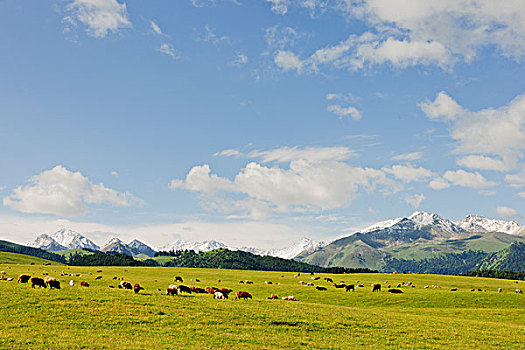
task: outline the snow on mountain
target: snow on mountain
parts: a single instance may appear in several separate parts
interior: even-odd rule
[[[515,221],[507,221],[494,219],[490,219],[480,216],[469,215],[462,220],[457,222],[456,224],[464,229],[469,232],[500,232],[515,235],[525,234],[525,226],[521,226]]]
[[[409,216],[408,218],[413,221],[422,226],[430,226],[438,231],[447,232],[462,233],[466,231],[455,224],[451,221],[440,216],[436,214],[418,211]]]
[[[286,259],[291,259],[295,257],[301,253],[306,251],[306,253],[311,253],[327,245],[326,243],[321,241],[315,241],[308,238],[302,238],[301,240],[287,247],[280,249],[270,250],[267,255],[278,257]]]
[[[134,255],[138,255],[143,254],[149,257],[153,257],[155,253],[155,250],[154,250],[150,247],[144,243],[136,239],[132,241],[127,245],[132,249]]]
[[[86,248],[94,250],[99,250],[99,246],[81,234],[69,229],[63,228],[50,235],[44,234],[38,236],[34,243],[31,244],[31,246],[43,249],[56,250],[54,251],[73,249],[81,249]],[[46,246],[55,247],[52,249],[46,247]]]
[[[383,229],[391,227],[401,221],[404,218],[395,218],[397,219],[392,219],[376,223],[364,229],[365,230],[360,231],[361,233],[365,233],[373,231],[380,229]]]
[[[160,251],[172,251],[193,250],[196,252],[205,252],[220,248],[225,248],[230,249],[225,244],[213,240],[209,241],[195,242],[191,242],[180,240],[176,240],[169,244],[158,249]]]
[[[60,251],[67,250],[67,248],[63,246],[56,242],[53,238],[46,234],[40,234],[34,242],[29,245],[30,246],[42,249],[53,251]]]
[[[130,256],[134,256],[132,248],[117,238],[113,238],[105,245],[100,250],[103,252],[115,252],[125,254]]]

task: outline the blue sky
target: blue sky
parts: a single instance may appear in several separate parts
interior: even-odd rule
[[[416,210],[435,212],[454,221],[470,214],[525,222],[525,12],[521,1],[484,1],[214,0],[145,1],[87,0],[26,1],[0,0],[0,139],[2,171],[0,175],[0,238],[25,243],[44,232],[53,232],[64,226],[79,230],[101,244],[113,237],[138,238],[157,247],[176,239],[195,240],[214,239],[236,246],[281,247],[303,237],[327,240],[349,234],[377,221],[406,215]]]

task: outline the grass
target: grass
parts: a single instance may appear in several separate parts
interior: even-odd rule
[[[68,249],[70,250],[58,251],[48,251],[65,257],[68,258],[72,255],[78,254],[83,255],[87,255],[92,254],[94,253],[81,249]]]
[[[0,252],[0,264],[25,264],[29,265],[33,264],[38,265],[46,264],[57,265],[62,265],[62,264],[48,260],[36,257],[16,253],[6,252]],[[0,269],[1,267],[3,265],[0,265]]]
[[[358,274],[346,275],[315,274],[355,284],[357,280],[365,285],[354,293],[334,288],[321,279],[313,282],[327,287],[328,291],[318,291],[313,287],[300,286],[299,281],[312,282],[310,274],[294,277],[294,273],[265,272],[207,269],[126,267],[78,267],[30,265],[0,265],[10,278],[24,272],[41,276],[45,273],[58,278],[64,287],[60,290],[33,289],[28,284],[0,281],[0,348],[17,349],[107,348],[116,349],[171,349],[175,348],[224,349],[236,348],[253,349],[313,348],[317,349],[372,348],[420,349],[441,348],[457,349],[462,348],[523,349],[525,342],[525,295],[514,294],[516,287],[525,290],[525,282],[467,277],[428,275]],[[215,300],[209,295],[180,295],[172,298],[164,295],[165,288],[172,283],[175,276],[183,276],[185,285],[226,287],[250,292],[255,299],[245,301]],[[132,291],[108,288],[119,283],[112,277],[120,277],[143,286],[145,290],[136,295]],[[387,284],[396,285],[410,280],[416,287],[402,287],[403,294],[391,294],[384,291]],[[271,293],[280,296],[294,295],[299,301],[266,300]],[[383,290],[379,293],[371,293],[371,283],[383,283]],[[90,288],[79,287],[81,279],[90,282]],[[240,284],[239,280],[253,280],[253,285]],[[471,292],[471,288],[482,288],[487,292]],[[440,285],[441,288],[422,288],[426,285]],[[62,272],[83,277],[60,276]],[[71,278],[76,283],[71,287],[68,283]],[[449,291],[458,286],[459,292]],[[501,286],[503,293],[496,293]]]

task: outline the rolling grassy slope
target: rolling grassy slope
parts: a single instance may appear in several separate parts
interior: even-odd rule
[[[88,255],[93,254],[92,252],[82,249],[68,249],[70,250],[58,251],[53,251],[55,254],[68,258],[72,255],[78,254],[83,255]]]
[[[375,274],[319,275],[354,283],[358,280],[364,285],[353,293],[331,287],[324,280],[313,281],[308,273],[295,278],[292,273],[207,269],[127,267],[68,267],[13,265],[7,272],[14,277],[23,272],[38,275],[46,272],[62,281],[62,290],[32,289],[28,284],[0,281],[0,294],[3,298],[0,304],[0,348],[21,349],[73,348],[150,349],[196,348],[201,349],[221,349],[242,348],[249,349],[318,348],[331,349],[368,348],[457,349],[462,348],[521,349],[525,341],[525,295],[515,294],[514,289],[518,287],[525,291],[525,282],[454,276]],[[186,285],[227,287],[252,293],[253,301],[215,300],[207,294],[166,297],[163,292],[175,276],[183,276]],[[416,288],[403,287],[404,294],[372,293],[370,283],[396,284],[412,281]],[[112,277],[120,277],[143,286],[145,290],[136,296],[132,291],[107,288],[118,283]],[[282,296],[295,295],[297,302],[265,299],[272,293]],[[318,291],[313,287],[300,286],[299,279],[327,287],[328,291]],[[59,277],[63,270],[83,277]],[[79,280],[86,280],[92,285],[88,288],[79,287]],[[253,285],[239,284],[239,280],[253,280]],[[470,292],[471,288],[483,288],[487,292]],[[73,288],[66,283],[70,278],[76,282]],[[442,287],[425,289],[424,285],[438,285]],[[458,292],[450,292],[453,287],[460,287]],[[495,291],[501,287],[504,291],[499,294]]]
[[[39,265],[46,264],[59,265],[63,265],[63,264],[48,260],[28,255],[8,252],[0,252],[0,264],[22,264],[29,265],[34,264]]]

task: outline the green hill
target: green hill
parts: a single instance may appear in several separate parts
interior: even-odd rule
[[[21,254],[17,253],[7,252],[0,252],[0,264],[15,264],[38,265],[48,264],[57,265],[62,265],[56,262],[28,255]]]
[[[70,249],[68,250],[52,252],[53,253],[64,257],[67,259],[74,255],[89,255],[94,253],[92,252],[87,250],[81,249]]]
[[[6,241],[0,240],[0,252],[8,252],[22,254],[36,257],[53,261],[61,263],[66,263],[66,259],[62,256],[54,253],[49,252],[45,250],[37,248],[29,247]]]

